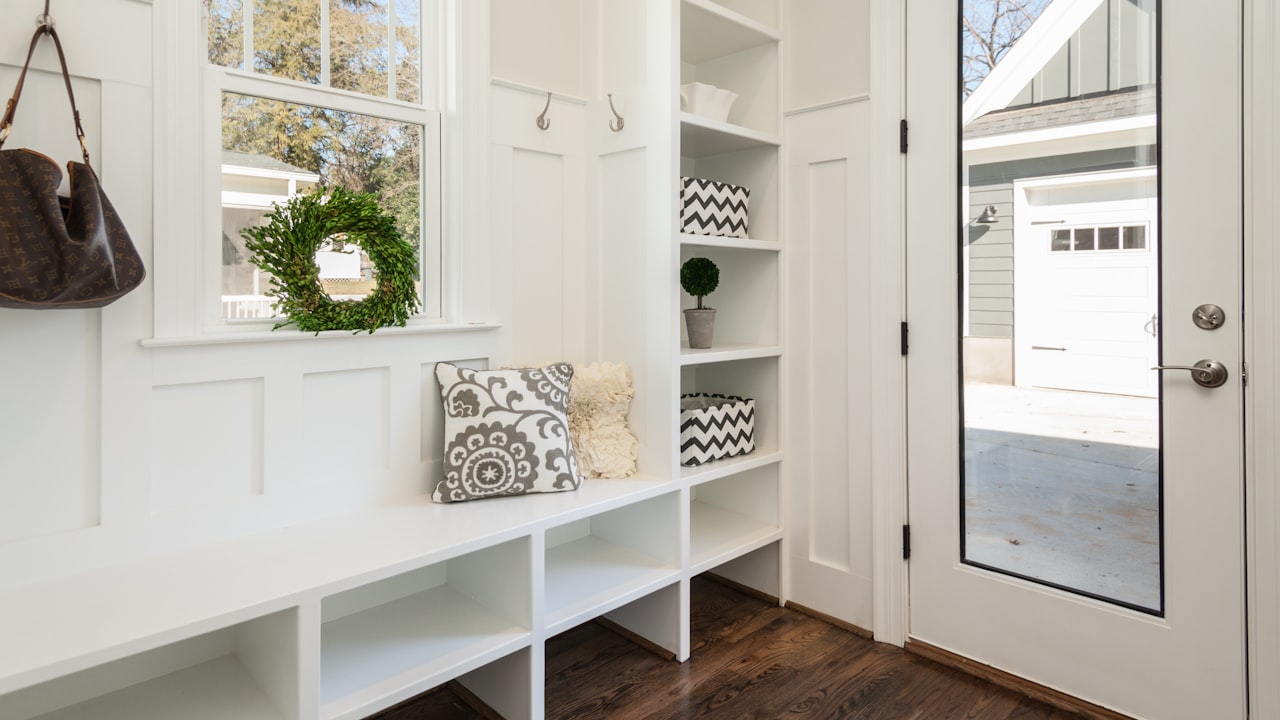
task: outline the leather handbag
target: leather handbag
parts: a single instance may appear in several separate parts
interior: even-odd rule
[[[92,167],[61,43],[50,20],[37,28],[15,89],[0,120],[0,307],[37,309],[101,307],[113,302],[141,284],[145,277],[145,267],[124,225],[105,193]],[[48,35],[55,44],[72,111],[84,162],[67,162],[71,196],[59,198],[57,191],[63,177],[55,160],[27,148],[3,150],[3,141],[8,137],[32,55],[42,35]]]

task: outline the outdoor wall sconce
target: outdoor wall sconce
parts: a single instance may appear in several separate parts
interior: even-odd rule
[[[977,224],[993,224],[998,221],[997,214],[997,209],[995,205],[988,205],[984,210],[972,223]]]

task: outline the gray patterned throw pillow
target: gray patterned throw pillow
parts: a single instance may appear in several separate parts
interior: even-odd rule
[[[444,411],[445,448],[443,477],[434,487],[433,498],[436,502],[456,502],[496,496],[576,490],[580,485],[577,463],[568,431],[567,408],[573,365],[560,363],[540,368],[482,371],[467,369],[443,362],[436,365],[436,373],[441,389]]]

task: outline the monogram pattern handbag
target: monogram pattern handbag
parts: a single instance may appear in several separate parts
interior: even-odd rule
[[[37,309],[102,307],[116,300],[143,283],[145,268],[126,228],[104,192],[92,167],[61,43],[51,21],[44,22],[33,36],[25,63],[0,123],[0,307]],[[55,44],[72,111],[84,162],[67,162],[71,196],[59,198],[57,191],[63,177],[56,161],[31,149],[2,150],[11,128],[30,61],[41,36],[47,34]]]

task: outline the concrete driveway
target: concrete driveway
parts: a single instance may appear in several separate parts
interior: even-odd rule
[[[1154,399],[967,383],[965,393],[966,438],[965,459],[965,558],[978,564],[1154,611],[1160,608],[1160,586],[1158,404]]]

